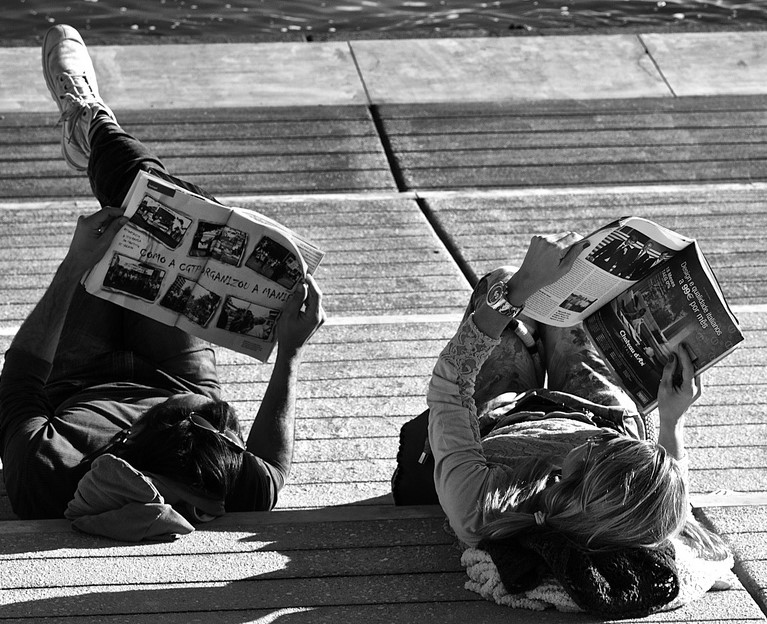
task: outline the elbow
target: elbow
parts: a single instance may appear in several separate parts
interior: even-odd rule
[[[479,543],[482,538],[480,532],[484,522],[483,496],[490,473],[487,464],[484,461],[458,467],[435,466],[435,486],[440,504],[448,519],[450,525],[460,540],[469,545],[473,546]]]

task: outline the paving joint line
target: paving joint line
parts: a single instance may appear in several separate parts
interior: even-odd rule
[[[651,53],[643,37],[643,33],[637,33],[637,39],[652,63],[661,78],[668,89],[672,97],[677,98],[678,96],[664,74],[659,64]]]
[[[695,191],[700,192],[715,190],[725,191],[730,190],[756,190],[767,191],[767,183],[755,181],[739,182],[683,183],[676,183],[653,185],[604,185],[568,187],[540,187],[440,190],[418,190],[414,191],[418,197],[427,199],[431,197],[441,198],[460,197],[480,198],[485,197],[493,198],[534,196],[538,197],[572,195],[606,195],[618,193],[655,194]]]
[[[364,75],[351,42],[346,43],[356,71],[364,92],[368,111],[375,128],[377,136],[384,153],[391,174],[397,187],[398,191],[402,192],[408,190],[401,170],[397,164],[396,154],[384,126],[384,122],[378,107],[374,102],[371,96],[366,83]]]
[[[435,212],[430,207],[426,198],[417,197],[415,201],[436,236],[444,246],[453,261],[470,284],[472,288],[478,283],[479,278],[469,262],[466,259],[453,238],[443,225]]]
[[[720,490],[711,492],[690,494],[690,501],[693,506],[700,509],[706,508],[737,507],[767,506],[767,493],[763,492],[745,492],[725,490]]]
[[[364,74],[357,58],[352,41],[347,41],[346,44],[353,62],[354,66],[363,89],[368,107],[373,106],[373,100],[368,89]]]
[[[399,192],[404,193],[409,191],[404,172],[400,166],[397,158],[396,151],[393,147],[378,106],[371,100],[360,68],[353,50],[350,45],[351,53],[368,101],[368,109],[391,174]],[[438,240],[442,243],[448,254],[472,287],[478,282],[478,277],[455,243],[453,239],[441,224],[436,214],[429,207],[427,202],[415,193],[415,201]]]
[[[402,171],[397,162],[396,154],[384,126],[384,121],[380,113],[378,105],[370,103],[368,107],[377,135],[385,155],[390,172],[397,187],[398,191],[403,192],[408,190],[406,182]]]
[[[762,590],[753,577],[753,573],[745,569],[739,556],[734,555],[734,561],[733,572],[740,583],[746,592],[761,611],[767,617],[767,602],[762,594]]]
[[[484,189],[430,190],[409,189],[394,191],[366,191],[322,193],[274,194],[248,194],[218,195],[219,199],[225,203],[247,202],[282,203],[299,203],[309,201],[356,201],[398,199],[427,200],[433,198],[503,198],[536,197],[576,195],[609,195],[617,193],[634,193],[648,195],[680,192],[731,191],[767,191],[767,182],[748,181],[739,182],[645,185],[610,185],[567,187],[490,188]],[[8,210],[37,209],[44,207],[57,207],[62,204],[68,204],[85,209],[98,208],[98,201],[87,196],[79,197],[62,197],[34,201],[24,200],[8,200],[0,201],[0,211]]]
[[[329,316],[324,326],[381,325],[401,325],[431,323],[459,323],[463,317],[463,311],[453,313],[421,314],[377,315],[369,315]],[[730,305],[734,314],[752,313],[757,314],[767,314],[767,304]],[[19,325],[11,325],[0,328],[0,337],[13,337],[19,329]]]

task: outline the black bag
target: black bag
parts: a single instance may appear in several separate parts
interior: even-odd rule
[[[434,483],[434,469],[435,463],[428,444],[428,425],[429,409],[403,425],[400,432],[399,449],[397,455],[397,464],[391,480],[392,490],[395,505],[430,505],[439,503]]]

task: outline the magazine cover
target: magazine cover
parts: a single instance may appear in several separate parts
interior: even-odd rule
[[[727,355],[744,339],[736,319],[728,307],[716,281],[701,254],[697,245],[693,243],[673,256],[649,275],[625,290],[585,321],[585,327],[620,378],[624,386],[644,414],[657,406],[657,395],[663,370],[671,353],[681,343],[685,344],[692,358],[696,373],[702,372]]]

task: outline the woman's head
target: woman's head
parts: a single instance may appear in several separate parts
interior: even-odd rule
[[[678,534],[683,528],[688,512],[688,497],[682,474],[678,466],[661,446],[606,432],[592,438],[585,444],[573,450],[564,460],[560,481],[540,493],[539,503],[546,515],[546,522],[565,533],[585,547],[599,549],[620,546],[638,546],[653,547]]]
[[[242,453],[245,447],[241,435],[239,422],[233,409],[225,402],[212,400],[201,395],[185,394],[172,397],[148,410],[144,416],[134,426],[128,442],[119,454],[138,470],[168,478],[197,490],[212,498],[223,500],[234,485],[242,465]]]
[[[564,460],[559,480],[551,480],[551,470],[546,474],[531,474],[525,479],[528,496],[507,496],[497,500],[489,515],[493,520],[486,526],[488,537],[499,537],[517,532],[535,522],[533,514],[538,513],[538,521],[560,532],[579,545],[595,550],[626,546],[657,546],[682,530],[689,512],[686,489],[680,469],[662,448],[649,443],[611,433],[604,433],[590,439],[587,443],[575,448]]]

